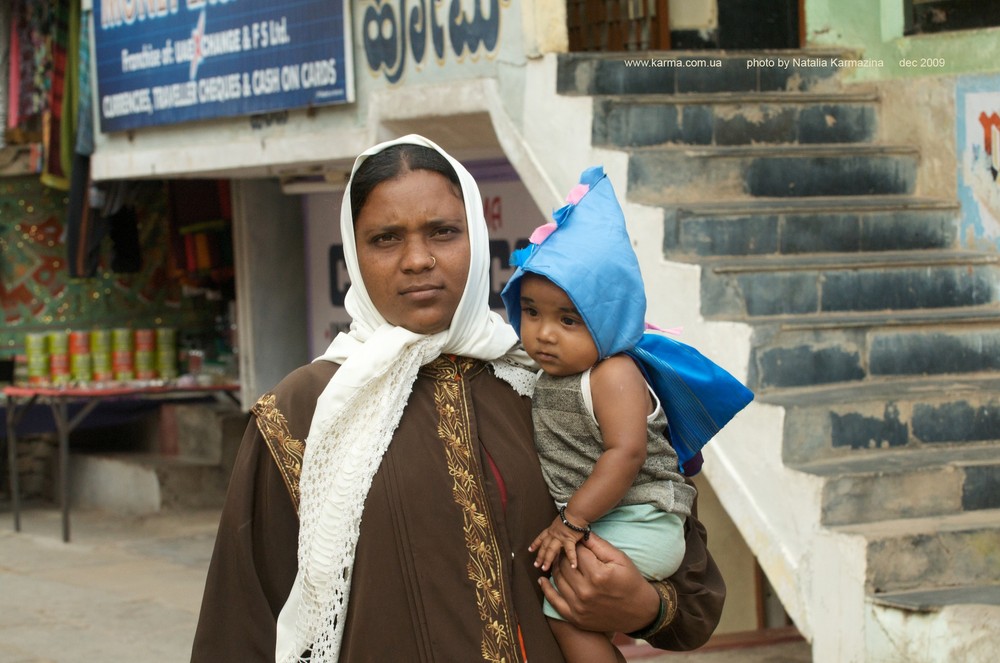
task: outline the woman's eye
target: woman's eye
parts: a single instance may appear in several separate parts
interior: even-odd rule
[[[396,236],[389,234],[384,234],[375,235],[371,240],[372,244],[384,244],[393,241]]]
[[[458,233],[458,229],[453,227],[440,227],[436,228],[432,234],[433,237],[449,237]]]

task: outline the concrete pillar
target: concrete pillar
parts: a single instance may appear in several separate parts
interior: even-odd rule
[[[284,195],[277,180],[237,180],[232,185],[239,359],[242,403],[245,410],[293,369],[309,362],[304,238],[300,198]]]

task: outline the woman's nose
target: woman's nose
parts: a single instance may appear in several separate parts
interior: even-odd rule
[[[428,246],[424,242],[407,242],[403,252],[401,263],[401,270],[408,272],[419,272],[428,270],[434,267],[436,263],[436,259],[432,254]]]

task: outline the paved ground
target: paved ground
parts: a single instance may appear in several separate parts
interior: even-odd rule
[[[716,649],[710,648],[688,653],[668,653],[650,658],[630,659],[636,663],[810,663],[812,659],[809,645],[804,642],[792,642],[765,646]]]
[[[187,661],[218,517],[217,511],[176,513],[141,519],[80,511],[72,513],[72,543],[62,543],[58,510],[29,510],[22,519],[23,533],[14,534],[9,512],[0,525],[0,659],[5,663],[83,663],[117,661],[168,663]]]
[[[72,543],[62,543],[58,510],[34,508],[23,513],[21,534],[15,534],[9,511],[0,512],[0,663],[91,663],[111,661],[134,661],[142,663],[179,663],[189,660],[190,646],[218,519],[218,511],[170,512],[151,517],[135,518],[78,510],[72,514]],[[810,663],[809,647],[803,641],[752,648],[730,648],[632,659],[640,663]]]

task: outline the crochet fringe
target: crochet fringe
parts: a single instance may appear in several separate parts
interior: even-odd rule
[[[296,649],[300,654],[310,650],[309,658],[289,657],[288,662],[334,663],[338,660],[349,599],[354,557],[365,497],[401,417],[421,365],[438,356],[440,341],[427,336],[408,347],[386,372],[374,378],[358,390],[338,413],[320,427],[317,435],[307,441],[300,484],[301,495],[299,549],[299,565],[302,572],[301,598],[296,623]]]

